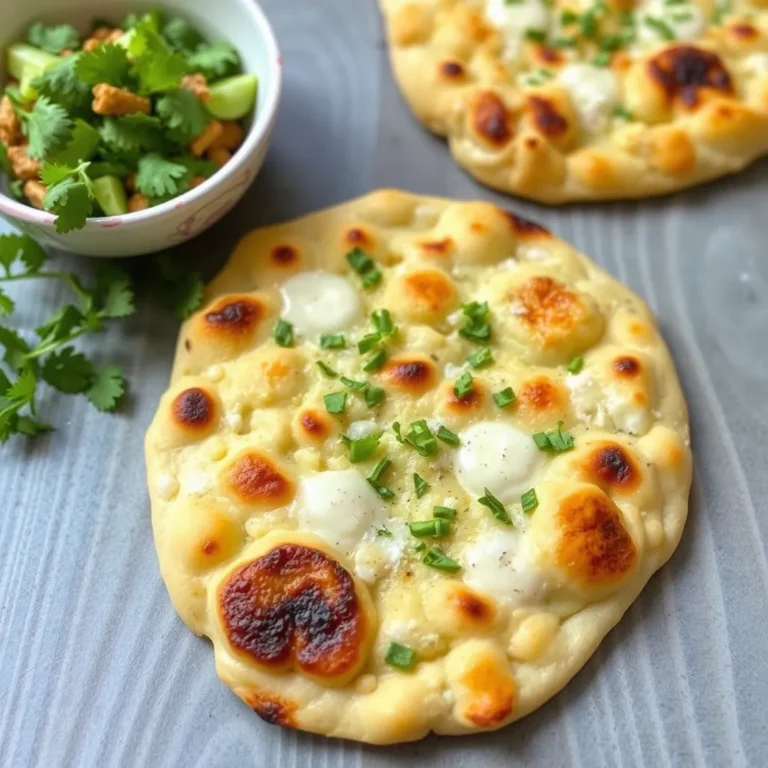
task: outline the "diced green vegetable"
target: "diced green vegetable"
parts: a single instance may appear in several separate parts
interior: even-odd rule
[[[128,211],[126,194],[125,189],[120,179],[115,176],[110,175],[106,175],[95,179],[92,183],[93,193],[100,207],[106,216],[113,216],[126,214]]]
[[[6,64],[8,73],[19,81],[30,80],[41,74],[46,70],[61,63],[61,58],[24,43],[14,43],[7,49]]]
[[[205,105],[208,111],[217,119],[230,120],[235,120],[243,118],[250,114],[255,103],[258,83],[256,74],[247,73],[220,80],[210,87],[210,96]]]

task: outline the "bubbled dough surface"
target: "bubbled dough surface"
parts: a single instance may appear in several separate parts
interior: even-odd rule
[[[582,666],[679,541],[686,515],[691,469],[686,408],[670,357],[644,303],[603,271],[556,237],[487,203],[463,203],[384,190],[305,218],[252,232],[239,243],[227,265],[206,289],[207,312],[230,294],[263,296],[265,307],[290,273],[320,268],[347,275],[354,285],[360,285],[343,260],[351,241],[363,242],[385,272],[379,289],[361,294],[366,310],[388,306],[401,332],[392,354],[418,351],[437,360],[438,382],[419,398],[387,388],[387,401],[374,413],[349,396],[349,418],[328,417],[329,436],[318,444],[296,439],[294,414],[308,406],[322,414],[322,394],[340,388],[321,374],[312,361],[323,358],[347,375],[360,378],[357,351],[336,356],[300,339],[293,350],[276,348],[269,332],[257,329],[241,349],[224,345],[224,357],[216,363],[194,316],[182,329],[170,388],[145,439],[154,534],[162,573],[175,608],[192,630],[213,640],[217,672],[224,682],[268,720],[324,734],[379,743],[419,739],[429,732],[460,734],[504,725],[530,712],[556,693]],[[636,568],[613,588],[581,588],[551,570],[546,602],[535,595],[517,605],[468,588],[460,579],[423,566],[410,546],[397,565],[384,567],[374,585],[356,580],[357,588],[370,591],[377,621],[372,650],[359,676],[342,686],[325,686],[298,673],[273,674],[231,652],[217,617],[216,591],[228,573],[282,541],[308,542],[335,557],[354,574],[354,557],[336,552],[316,537],[297,530],[287,504],[268,511],[242,504],[221,490],[225,468],[247,447],[262,450],[294,481],[309,472],[350,466],[337,436],[350,421],[375,418],[385,431],[381,450],[369,463],[354,465],[365,477],[384,451],[396,467],[387,478],[397,497],[385,506],[399,532],[405,520],[429,518],[432,506],[452,497],[459,511],[452,537],[439,543],[461,563],[464,549],[475,539],[505,528],[463,491],[449,468],[454,450],[441,444],[440,457],[424,458],[396,442],[389,427],[395,419],[405,424],[420,417],[437,418],[456,432],[482,419],[501,421],[527,432],[550,428],[562,417],[575,438],[576,450],[545,458],[534,480],[541,504],[529,519],[518,519],[524,535],[544,544],[541,555],[546,559],[552,503],[574,490],[602,488],[616,505],[638,553]],[[403,275],[428,269],[441,271],[456,291],[456,302],[489,299],[493,321],[495,366],[474,372],[479,389],[487,394],[510,384],[518,394],[519,405],[504,411],[485,401],[479,413],[455,414],[445,407],[455,373],[445,379],[444,366],[458,365],[476,347],[458,337],[446,320],[408,321],[409,312],[421,313],[394,288]],[[601,331],[587,338],[575,331],[554,337],[553,347],[539,348],[535,339],[504,331],[503,286],[515,286],[528,279],[555,274],[602,319]],[[606,358],[642,361],[642,376],[627,391],[641,392],[649,414],[637,435],[616,432],[608,412],[571,404],[564,365],[573,354],[583,354],[591,390],[629,386],[612,379]],[[191,388],[209,391],[217,420],[195,436],[173,426],[170,405]],[[626,456],[621,477],[590,470],[594,448],[607,441]],[[416,647],[420,662],[410,674],[393,670],[382,661],[392,639]],[[287,360],[295,385],[264,389],[257,369]],[[432,486],[421,501],[413,495],[411,475],[417,470]],[[219,544],[209,562],[199,553],[207,535]],[[467,615],[450,609],[463,594],[475,609]],[[272,254],[292,250],[291,265],[276,267]],[[541,394],[559,392],[553,403]],[[352,338],[369,329],[363,322]]]
[[[514,41],[492,22],[491,4],[535,22],[542,14],[529,14],[533,0],[503,6],[503,0],[379,0],[388,32],[391,63],[399,87],[416,116],[433,132],[446,137],[455,160],[479,180],[494,188],[546,203],[644,197],[665,194],[738,171],[768,151],[768,13],[764,0],[732,0],[720,26],[708,24],[717,4],[711,0],[692,0],[688,6],[645,2],[651,17],[689,7],[702,21],[700,34],[694,25],[677,24],[679,38],[693,31],[695,38],[661,41],[640,22],[638,41],[615,54],[609,69],[615,74],[615,101],[629,108],[638,119],[629,123],[611,114],[593,129],[586,129],[568,92],[557,80],[564,67],[584,67],[596,54],[594,46],[555,50],[560,61],[548,60],[537,43]],[[689,107],[666,97],[647,72],[649,59],[678,45],[691,45],[716,55],[732,79],[733,93],[697,88],[696,104]],[[528,99],[544,99],[550,108],[544,117],[566,122],[560,129],[542,130]],[[579,14],[595,4],[587,0],[557,0],[551,5],[554,17],[566,8]],[[520,79],[545,67],[556,77],[543,83],[523,88]],[[640,8],[638,0],[610,0],[607,5],[614,10]],[[563,79],[584,85],[583,71],[570,71]],[[483,120],[495,139],[476,130],[476,120]],[[604,80],[606,69],[599,68],[594,75]],[[445,64],[460,66],[446,75]],[[595,109],[595,99],[585,109]]]

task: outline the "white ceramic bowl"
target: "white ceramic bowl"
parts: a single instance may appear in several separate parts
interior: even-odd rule
[[[188,240],[212,225],[235,205],[255,178],[264,160],[277,113],[281,84],[281,61],[276,41],[270,25],[255,0],[163,0],[153,3],[118,0],[0,0],[0,48],[22,38],[27,26],[34,21],[69,23],[84,31],[94,17],[107,17],[118,23],[129,11],[141,12],[160,6],[169,13],[184,16],[210,40],[228,40],[240,52],[244,71],[256,73],[259,80],[257,102],[244,143],[225,166],[199,186],[161,205],[142,211],[119,216],[89,219],[83,229],[62,235],[55,232],[54,216],[21,203],[6,194],[7,187],[0,188],[0,216],[44,243],[62,249],[96,257],[114,257],[143,254],[164,249]]]

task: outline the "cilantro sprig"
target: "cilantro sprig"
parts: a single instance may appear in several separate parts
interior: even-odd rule
[[[38,419],[36,412],[42,382],[65,394],[83,395],[100,411],[113,411],[123,397],[126,387],[120,367],[114,364],[97,365],[73,345],[82,336],[103,331],[110,321],[127,317],[135,313],[134,281],[127,272],[112,266],[101,268],[93,285],[86,285],[76,273],[46,268],[49,257],[45,250],[28,235],[0,234],[0,317],[7,317],[15,311],[16,303],[6,291],[7,284],[34,279],[55,280],[66,286],[72,294],[72,300],[55,310],[48,319],[34,330],[34,339],[10,327],[0,325],[0,349],[4,350],[0,372],[0,444],[16,434],[31,437],[50,431],[52,426]],[[174,280],[166,279],[170,273],[167,267],[158,270],[164,279],[163,295],[175,297],[177,315],[186,315],[199,305],[202,294],[199,278],[182,277],[179,267]],[[50,179],[62,174],[62,169],[48,168]],[[167,257],[162,256],[155,266],[160,266]],[[185,279],[187,283],[185,296],[181,291]]]

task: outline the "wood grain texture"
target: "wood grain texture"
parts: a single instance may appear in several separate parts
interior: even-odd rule
[[[375,768],[382,766],[608,768],[766,765],[768,746],[764,699],[768,686],[768,517],[764,500],[768,497],[768,256],[768,185],[765,161],[732,180],[653,202],[547,209],[494,195],[471,181],[449,158],[445,145],[416,126],[391,82],[374,0],[268,0],[264,4],[280,39],[286,75],[283,107],[266,167],[247,197],[231,216],[181,252],[211,273],[248,228],[308,212],[385,185],[424,193],[494,200],[539,221],[581,249],[647,299],[658,317],[681,373],[691,412],[696,464],[690,518],[680,547],[575,680],[556,698],[530,717],[497,733],[461,739],[430,738],[421,743],[386,750],[330,741],[265,725],[216,680],[209,643],[190,635],[173,613],[160,579],[151,538],[143,465],[142,437],[169,376],[176,326],[164,311],[145,303],[136,317],[115,326],[92,347],[124,365],[132,385],[128,405],[118,417],[98,414],[84,399],[47,393],[41,415],[61,428],[31,445],[17,440],[0,447],[0,731],[1,766],[149,766]],[[34,285],[14,293],[23,300],[18,319],[30,328],[67,296],[64,287]]]

